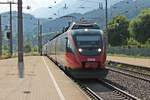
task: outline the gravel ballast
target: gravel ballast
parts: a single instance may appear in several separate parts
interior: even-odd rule
[[[109,71],[108,75],[107,75],[106,79],[109,80],[114,83],[121,88],[127,92],[128,92],[133,95],[143,100],[150,100],[150,83],[142,80],[131,77],[115,72]]]

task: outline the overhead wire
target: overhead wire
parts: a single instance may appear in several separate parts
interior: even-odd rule
[[[76,11],[81,7],[83,7],[83,5],[88,1],[86,0],[76,0],[81,2],[81,4],[79,4],[79,7],[75,7],[77,8],[73,10]],[[77,5],[75,4],[73,5],[71,6],[73,6]]]

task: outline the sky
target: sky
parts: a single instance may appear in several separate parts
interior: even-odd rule
[[[55,5],[60,3],[64,0],[22,0],[23,2],[23,11],[26,12],[30,12],[34,11],[34,10],[39,8],[42,7],[55,6]],[[4,5],[0,4],[0,14],[2,12],[9,11],[9,5]],[[17,2],[17,0],[0,0],[0,2],[5,2],[12,1]],[[13,10],[17,11],[15,10],[17,10],[17,5],[13,5]],[[29,10],[26,9],[27,6],[31,6],[31,9]]]
[[[75,10],[74,12],[78,11],[76,9],[79,9],[79,7],[75,9],[74,8],[75,6],[74,7],[75,3],[77,7],[78,6],[83,5],[80,7],[84,6],[86,7],[85,5],[89,5],[87,4],[90,3],[92,4],[89,6],[93,6],[92,7],[88,7],[89,9],[94,8],[92,9],[98,8],[98,3],[101,2],[105,3],[105,0],[22,0],[23,2],[23,12],[25,13],[29,13],[37,17],[41,16],[39,15],[44,15],[41,17],[45,16],[45,12],[44,14],[45,11],[47,15],[48,13],[53,12],[51,13],[55,12],[56,14],[56,10],[64,7],[65,3],[66,3],[68,8],[70,8],[67,10],[71,11],[71,9],[73,9]],[[4,4],[6,5],[4,5],[0,4],[0,13],[4,12],[9,11],[9,5]],[[6,2],[11,1],[16,2],[19,0],[0,0],[0,2]],[[120,0],[108,0],[110,6],[111,4],[111,3],[115,1],[115,2],[122,1]],[[13,7],[13,11],[17,11],[17,6],[16,4],[11,7]],[[27,6],[29,6],[32,8],[29,10],[27,10]],[[46,10],[49,8],[47,7],[52,7],[52,9],[49,9],[47,13]],[[40,8],[45,8],[43,7],[47,8],[43,10]],[[95,5],[95,2],[97,6],[96,7],[92,5]],[[63,10],[62,13],[64,13]],[[82,9],[84,10],[86,9]],[[81,11],[83,12],[85,11]],[[39,12],[40,11],[42,12]]]

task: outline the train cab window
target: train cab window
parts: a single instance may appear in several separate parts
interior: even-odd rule
[[[98,35],[94,35],[96,36],[90,35],[85,35],[87,36],[78,35],[80,36],[76,36],[77,46],[82,48],[83,46],[83,48],[86,47],[94,47],[92,48],[96,47],[100,47],[100,45],[101,41],[100,43],[101,39],[99,38],[102,38]]]

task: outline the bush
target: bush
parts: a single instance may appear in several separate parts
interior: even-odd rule
[[[150,38],[146,41],[145,46],[146,48],[150,48]]]
[[[35,45],[33,49],[32,47],[32,52],[38,52],[38,47],[36,46]]]
[[[141,45],[138,41],[133,38],[129,38],[127,41],[128,48],[129,46],[132,47],[140,47]]]

